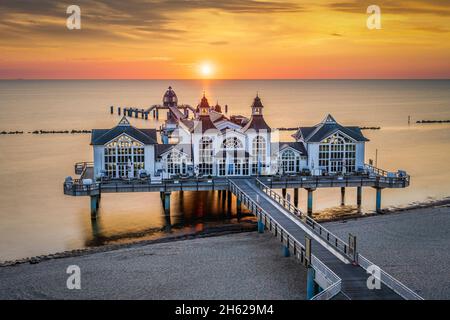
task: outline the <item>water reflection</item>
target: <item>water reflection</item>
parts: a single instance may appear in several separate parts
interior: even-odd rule
[[[242,222],[246,223],[255,221],[253,215],[243,205],[239,214],[236,208],[236,199],[234,195],[229,202],[227,199],[227,193],[222,191],[202,191],[198,192],[172,192],[171,197],[171,210],[170,215],[165,214],[162,201],[153,202],[149,209],[149,215],[153,215],[157,214],[161,220],[160,227],[153,227],[151,226],[135,228],[124,232],[120,226],[112,233],[108,215],[114,213],[108,208],[103,209],[101,204],[97,220],[91,220],[91,234],[87,235],[85,242],[85,246],[89,247],[109,244],[130,242],[142,240],[149,240],[173,236],[180,236],[195,233],[226,230],[231,225],[235,225]],[[134,215],[130,213],[128,218],[132,219]],[[154,193],[153,195],[160,199],[158,194]],[[116,221],[115,224],[121,224]]]

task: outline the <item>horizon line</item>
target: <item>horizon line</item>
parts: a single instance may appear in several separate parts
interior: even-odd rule
[[[213,78],[209,79],[189,78],[0,78],[0,81],[300,81],[339,81],[401,81],[434,80],[443,81],[450,80],[450,76],[449,78]]]

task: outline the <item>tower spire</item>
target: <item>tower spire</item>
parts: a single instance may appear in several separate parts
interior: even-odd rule
[[[252,111],[252,115],[262,115],[262,110],[264,106],[263,105],[260,98],[259,99],[258,91],[254,100],[252,106],[251,105]]]

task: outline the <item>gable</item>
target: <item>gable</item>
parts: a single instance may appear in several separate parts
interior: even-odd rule
[[[138,129],[132,126],[126,125],[119,125],[111,129],[93,129],[91,136],[91,145],[104,145],[117,138],[123,134],[125,134],[134,139],[140,142],[145,145],[157,143],[156,133],[156,129]]]

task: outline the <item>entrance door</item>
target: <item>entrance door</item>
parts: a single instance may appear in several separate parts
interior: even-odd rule
[[[229,176],[233,176],[242,175],[242,160],[234,158],[230,159],[228,159],[227,168],[227,175]]]
[[[330,172],[333,173],[342,172],[343,170],[343,164],[341,160],[331,160],[330,163]]]
[[[120,178],[127,178],[128,176],[128,164],[124,163],[118,163],[117,168],[118,171],[116,172],[118,173],[117,177]]]

